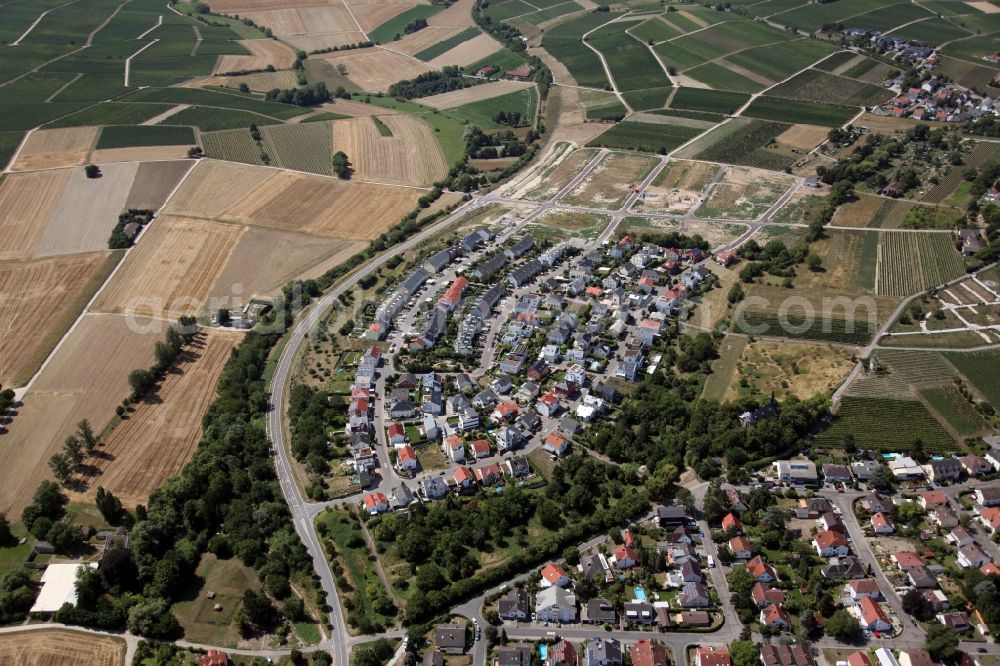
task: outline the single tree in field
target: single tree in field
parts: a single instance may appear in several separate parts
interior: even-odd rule
[[[332,164],[334,172],[340,179],[349,179],[353,173],[353,169],[347,155],[342,151],[337,151],[332,158]]]
[[[86,177],[90,179],[94,179],[101,176],[101,172],[99,167],[93,164],[89,164],[84,167]]]
[[[77,436],[82,443],[83,449],[87,456],[93,455],[94,452],[100,444],[100,439],[95,434],[88,420],[84,419],[77,424]]]
[[[66,459],[73,469],[74,469],[82,463],[84,458],[83,446],[79,438],[74,435],[70,435],[66,439],[63,446]]]
[[[48,464],[56,479],[61,485],[66,485],[70,478],[72,470],[71,466],[67,460],[65,455],[57,453],[50,457]]]

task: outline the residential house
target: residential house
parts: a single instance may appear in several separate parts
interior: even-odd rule
[[[732,486],[725,486],[723,490],[726,496],[730,512],[738,513],[742,513],[748,510],[747,506],[743,501],[742,495],[736,487]]]
[[[490,457],[491,453],[492,453],[490,445],[488,441],[483,439],[475,440],[471,445],[472,451],[476,459],[481,459]]]
[[[946,506],[948,502],[948,498],[943,492],[937,491],[922,492],[918,501],[921,507],[926,510],[930,510],[937,507]]]
[[[682,607],[707,607],[713,604],[707,588],[703,583],[697,582],[689,582],[684,585],[676,599],[677,604]]]
[[[557,564],[549,562],[541,571],[541,586],[546,587],[552,586],[567,587],[570,583],[570,579],[567,573]]]
[[[568,449],[568,440],[562,435],[556,432],[552,432],[547,435],[544,441],[542,448],[548,453],[559,456],[564,455]]]
[[[814,548],[821,557],[843,557],[849,554],[850,550],[848,543],[843,533],[835,530],[825,530],[817,534],[812,543]]]
[[[804,519],[811,518],[816,519],[825,514],[832,512],[832,505],[827,499],[818,497],[812,498],[804,498],[799,500],[799,504],[795,509],[795,514],[797,518]]]
[[[893,510],[892,502],[873,493],[869,493],[862,498],[860,503],[861,507],[867,512],[871,514],[878,513],[891,514]]]
[[[930,512],[928,516],[929,521],[939,526],[944,529],[949,529],[959,525],[959,520],[958,516],[953,509],[947,506],[943,506],[935,509]]]
[[[428,499],[440,499],[446,496],[450,491],[449,487],[440,476],[428,476],[420,481],[420,485]]]
[[[840,558],[831,558],[829,563],[821,568],[821,573],[824,578],[835,580],[847,580],[864,578],[867,574],[867,570],[855,556],[847,556]]]
[[[505,251],[505,254],[509,260],[513,261],[521,257],[533,247],[534,243],[534,239],[530,234],[526,234],[519,239],[516,243]]]
[[[564,640],[562,640],[549,647],[544,666],[580,666],[580,660],[575,648],[572,644]]]
[[[742,533],[743,529],[742,523],[736,515],[732,513],[728,513],[723,518],[721,523],[722,529],[728,533],[735,534]]]
[[[1000,529],[1000,507],[987,507],[980,510],[978,518],[986,530],[992,535],[997,534]]]
[[[657,507],[657,517],[658,523],[661,528],[674,528],[684,526],[692,522],[692,518],[684,507],[678,505],[670,506],[661,505]]]
[[[870,631],[886,632],[892,630],[892,625],[881,606],[870,597],[866,596],[860,599],[854,608],[862,627]]]
[[[977,569],[983,566],[991,560],[980,547],[975,542],[959,547],[957,561],[960,566],[967,569],[975,568]]]
[[[712,646],[697,646],[695,654],[695,666],[732,666],[732,660],[727,646],[716,647]]]
[[[530,598],[526,590],[520,587],[515,587],[498,599],[498,614],[501,619],[519,621],[530,618]]]
[[[427,440],[432,441],[436,440],[440,434],[440,430],[433,415],[429,414],[424,414],[422,422],[422,427],[424,436]]]
[[[480,485],[484,487],[493,487],[503,483],[503,474],[499,465],[494,463],[474,469],[475,476]]]
[[[814,666],[814,662],[808,651],[804,649],[800,644],[769,644],[761,646],[761,662],[763,666]]]
[[[858,602],[863,598],[870,598],[877,601],[882,598],[881,590],[877,581],[873,578],[863,578],[865,579],[853,580],[845,584],[845,592],[854,602]]]
[[[971,477],[978,477],[995,471],[992,465],[985,457],[974,455],[967,455],[959,459],[967,475]]]
[[[897,566],[899,570],[905,572],[915,567],[924,565],[923,559],[915,552],[911,551],[897,551],[891,555],[891,558]]]
[[[756,581],[764,583],[770,583],[777,580],[777,576],[773,568],[765,562],[761,555],[757,555],[747,563],[747,570]]]
[[[397,451],[397,465],[400,470],[415,473],[419,468],[419,462],[415,450],[410,446],[404,446]]]
[[[461,463],[465,461],[466,451],[462,438],[456,433],[445,438],[445,449],[453,463]]]
[[[575,622],[577,618],[576,595],[561,587],[551,586],[540,591],[535,597],[536,616],[537,620],[543,622],[555,622],[562,623]]]
[[[786,483],[797,484],[814,484],[818,482],[818,477],[815,464],[807,460],[783,460],[781,461],[775,461],[773,465],[778,480]]]
[[[924,478],[925,474],[924,469],[909,456],[897,456],[889,462],[889,467],[894,476],[898,480],[911,480]]]
[[[679,570],[679,578],[684,582],[703,582],[703,576],[700,567],[696,561],[689,560],[680,563]]]
[[[638,563],[638,556],[633,548],[624,544],[620,544],[613,550],[612,560],[616,567],[620,569],[630,569],[635,567]]]
[[[991,507],[1000,506],[1000,485],[995,485],[991,486],[981,487],[975,490],[976,501],[983,507]]]
[[[928,652],[925,650],[918,650],[913,649],[900,651],[898,659],[900,666],[935,666],[935,663]]]
[[[838,532],[842,534],[846,534],[846,527],[838,514],[832,511],[828,511],[820,516],[817,522],[822,529],[821,530]]]
[[[588,624],[615,624],[617,621],[617,614],[612,603],[605,599],[596,598],[589,600],[583,610],[582,617],[582,622]]]
[[[390,507],[388,498],[383,492],[373,492],[364,496],[363,503],[366,511],[372,515],[376,515],[388,511]]]
[[[405,445],[407,441],[407,438],[404,425],[398,422],[391,422],[387,428],[387,435],[390,443],[397,447]]]
[[[468,467],[462,466],[457,466],[453,476],[453,483],[460,492],[466,490],[472,489],[475,484],[475,476]]]
[[[891,520],[886,514],[880,512],[873,515],[870,519],[870,523],[875,533],[879,535],[883,535],[892,534],[895,530],[893,522]]]
[[[774,588],[766,587],[761,583],[757,581],[754,585],[751,591],[751,597],[759,608],[763,608],[770,605],[783,605],[785,602],[785,595],[782,590]]]
[[[829,463],[825,463],[822,469],[825,481],[829,483],[840,482],[849,482],[853,480],[853,476],[848,466]]]
[[[446,654],[462,654],[466,651],[467,629],[465,623],[457,623],[455,624],[440,624],[435,626],[435,644],[440,651]]]
[[[921,565],[910,568],[907,572],[907,577],[912,585],[918,589],[931,589],[937,587],[937,580],[933,573],[924,565]]]
[[[873,472],[881,466],[879,462],[872,460],[862,460],[858,461],[852,462],[850,466],[853,476],[860,481],[867,481]]]
[[[974,539],[964,527],[958,526],[951,530],[946,539],[958,547],[962,547],[974,543]]]
[[[966,612],[956,611],[955,612],[941,613],[936,615],[937,621],[941,624],[948,627],[958,633],[963,633],[971,630],[972,628],[969,617]]]
[[[507,426],[504,426],[497,431],[495,437],[498,450],[502,453],[513,450],[519,447],[521,443],[521,437],[517,430]]]
[[[935,483],[958,481],[963,473],[963,467],[961,461],[955,458],[947,457],[948,458],[934,459],[928,463],[928,478]]]
[[[740,560],[749,560],[753,555],[751,545],[748,539],[743,536],[737,536],[729,541],[728,545],[733,558]]]
[[[630,601],[623,604],[623,620],[627,623],[648,625],[656,622],[657,618],[656,611],[652,603],[641,601]]]
[[[493,666],[531,666],[534,650],[534,646],[526,643],[519,643],[517,644],[500,646],[497,650],[497,656]]]
[[[668,652],[665,646],[661,642],[645,639],[641,639],[631,645],[629,650],[632,666],[668,666],[669,662]]]
[[[556,416],[561,409],[559,398],[554,391],[549,391],[540,397],[536,402],[535,407],[540,415],[552,418]]]
[[[769,605],[761,609],[759,618],[761,626],[767,626],[773,629],[788,630],[792,624],[789,616],[782,606],[774,605]]]
[[[624,663],[621,643],[615,639],[607,638],[598,636],[589,641],[587,648],[587,660],[588,666],[620,666]]]
[[[675,615],[675,621],[679,626],[686,627],[705,628],[711,626],[711,617],[707,611],[685,611]]]
[[[532,472],[527,459],[519,455],[515,455],[504,461],[501,466],[506,473],[515,478],[523,478],[529,476]]]

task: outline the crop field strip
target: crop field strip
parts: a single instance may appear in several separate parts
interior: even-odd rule
[[[955,250],[948,234],[890,232],[879,232],[879,259],[877,293],[892,296],[905,296],[920,292],[953,279],[965,273],[961,256]]]
[[[794,161],[792,157],[769,151],[765,149],[774,142],[775,138],[790,128],[789,124],[759,120],[751,120],[744,124],[737,124],[732,127],[721,126],[704,137],[707,144],[697,155],[696,159],[776,170],[782,169]]]
[[[604,13],[591,13],[562,23],[546,31],[542,39],[542,46],[555,58],[565,65],[576,82],[580,86],[602,89],[610,85],[598,55],[582,42],[582,36],[608,22],[610,18]]]
[[[329,123],[309,123],[292,125],[285,124],[264,126],[260,130],[264,150],[275,166],[326,175],[332,175],[331,131]]]
[[[803,102],[795,100],[766,96],[761,96],[754,100],[742,114],[749,117],[781,122],[810,124],[831,127],[840,127],[858,114],[860,108],[815,102]]]
[[[628,120],[617,124],[601,134],[586,145],[590,146],[612,148],[665,154],[689,140],[702,133],[705,129],[675,124],[647,123]]]
[[[853,382],[847,391],[848,395],[860,397],[887,397],[905,399],[916,399],[918,386],[950,384],[956,376],[955,370],[940,353],[932,351],[904,351],[880,349],[877,353],[878,360],[888,371],[883,373],[865,373]]]

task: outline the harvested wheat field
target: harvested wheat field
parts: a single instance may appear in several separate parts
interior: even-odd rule
[[[167,206],[167,212],[181,216],[212,219],[348,239],[363,240],[372,239],[396,223],[416,205],[417,199],[425,193],[419,189],[345,181],[333,178],[281,171],[273,169],[220,162],[201,161]]]
[[[332,112],[344,115],[356,117],[376,115],[380,116],[387,115],[393,115],[401,113],[395,110],[384,108],[376,105],[350,100],[339,99],[332,102],[320,105],[319,110]]]
[[[462,32],[463,28],[456,26],[429,26],[404,36],[400,40],[392,42],[390,47],[393,51],[412,56],[456,35]]]
[[[778,143],[790,146],[803,151],[809,151],[825,141],[830,130],[826,127],[803,124],[795,124],[775,138]]]
[[[318,56],[336,67],[343,64],[346,68],[346,76],[364,91],[376,93],[386,91],[390,85],[404,79],[411,79],[421,74],[432,71],[430,67],[415,59],[398,53],[377,48],[366,48]]]
[[[41,480],[52,478],[47,461],[82,419],[88,419],[96,431],[101,431],[114,415],[115,408],[130,391],[126,377],[134,368],[147,368],[152,364],[154,343],[163,338],[166,322],[133,317],[88,314],[84,316],[51,358],[25,396],[23,406],[4,437],[5,465],[0,468],[0,510],[16,516],[28,502]]]
[[[238,14],[242,17],[248,12],[274,9],[275,7],[290,8],[309,6],[338,5],[342,4],[342,0],[217,0],[213,0],[212,11],[229,14]]]
[[[23,386],[35,372],[121,257],[121,252],[104,251],[43,259],[0,262],[0,316],[5,332],[0,339],[0,386]]]
[[[202,85],[222,85],[228,88],[237,88],[245,83],[251,91],[260,92],[267,92],[275,88],[293,88],[298,86],[298,80],[296,74],[290,70],[272,72],[260,72],[252,74],[224,77],[220,83]]]
[[[252,55],[223,55],[218,58],[214,71],[216,73],[261,69],[265,69],[268,65],[272,65],[277,69],[289,69],[295,60],[295,53],[292,49],[278,41],[265,39],[259,40],[242,40],[238,42],[250,51]],[[271,26],[263,21],[260,25]]]
[[[831,223],[836,226],[861,227],[867,227],[872,221],[876,213],[887,200],[883,198],[871,195],[859,194],[855,200],[842,205],[838,208]]]
[[[417,4],[350,4],[352,14],[365,32],[369,32],[398,15],[418,6]]]
[[[280,171],[213,160],[201,160],[196,165],[189,176],[168,202],[165,212],[182,216],[209,218],[220,217],[224,212],[238,203],[256,189],[264,188],[268,180],[279,177]]]
[[[0,236],[3,240],[0,250],[0,260],[30,257],[65,189],[71,175],[71,169],[60,169],[18,174],[6,174],[0,182]]]
[[[351,158],[357,179],[404,185],[428,185],[444,177],[448,169],[439,145],[428,125],[421,119],[406,115],[385,116],[381,120],[391,131],[393,136],[383,136],[371,118],[332,121],[332,151],[343,151]]]
[[[427,19],[430,26],[446,26],[475,27],[471,14],[475,0],[458,0],[442,11]]]
[[[327,265],[339,263],[353,255],[358,249],[359,241],[318,238],[301,234],[257,227],[251,227],[241,236],[228,261],[208,293],[209,312],[214,312],[220,307],[242,307],[252,296],[268,296],[279,292],[284,285],[320,264]]]
[[[86,163],[88,154],[95,142],[99,129],[98,127],[80,127],[76,128],[37,130],[28,135],[11,167],[12,171],[72,166],[79,166]]]
[[[240,333],[212,331],[199,334],[193,344],[186,348],[177,364],[156,391],[154,399],[141,403],[133,413],[112,432],[102,449],[111,459],[97,459],[88,492],[81,499],[93,502],[93,494],[98,484],[114,493],[129,508],[148,501],[150,493],[169,477],[178,473],[191,457],[200,439],[202,418],[215,393],[217,382],[231,351],[243,337]]]
[[[0,635],[0,663],[9,666],[120,666],[124,665],[125,647],[124,641],[112,637],[61,629],[40,629],[22,631]]]
[[[418,101],[422,104],[437,109],[448,109],[509,94],[533,86],[533,83],[504,80],[477,85],[471,87],[422,98]]]
[[[141,242],[129,254],[121,268],[95,301],[91,310],[96,312],[119,313],[175,319],[183,315],[197,315],[206,301],[209,291],[226,264],[244,229],[238,226],[174,217],[163,217],[152,223],[144,234]]]
[[[609,153],[581,182],[562,199],[562,203],[613,209],[621,206],[631,191],[630,187],[645,178],[657,163],[655,158],[639,155],[619,153]]]
[[[164,161],[160,162],[148,162],[140,164],[125,204],[125,208],[132,209],[141,209],[158,210],[165,204],[169,196],[193,166],[193,161]]]
[[[482,34],[462,43],[428,62],[433,67],[455,66],[464,67],[485,59],[502,48],[498,42],[488,35]]]
[[[188,151],[192,144],[187,145],[161,146],[132,147],[94,150],[90,156],[90,161],[95,164],[101,165],[103,171],[104,165],[125,162],[133,162],[186,159]]]
[[[134,162],[104,165],[101,178],[88,179],[82,169],[72,169],[65,190],[34,250],[33,256],[39,257],[76,252],[100,250],[106,248],[109,236],[126,204],[139,164]]]
[[[348,45],[361,43],[367,41],[366,35],[362,31],[355,30],[348,32],[326,33],[314,35],[304,35],[282,38],[285,42],[297,49],[309,52],[334,47],[342,47]]]

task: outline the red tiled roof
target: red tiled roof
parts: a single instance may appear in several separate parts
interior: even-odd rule
[[[726,647],[697,647],[697,656],[700,660],[701,666],[732,666],[732,659]]]
[[[879,604],[874,601],[869,597],[864,597],[858,602],[862,618],[866,625],[870,625],[877,621],[889,623],[888,619]]]
[[[561,578],[568,577],[565,571],[558,565],[554,563],[549,563],[542,569],[541,574],[544,579],[551,584],[556,584]]]
[[[388,505],[388,500],[385,494],[381,492],[375,492],[369,494],[364,497],[364,502],[365,506],[369,511],[378,506],[383,505]]]

